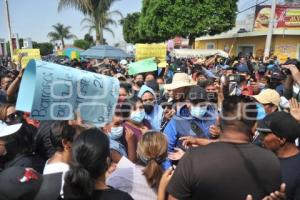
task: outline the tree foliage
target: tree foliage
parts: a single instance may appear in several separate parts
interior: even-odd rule
[[[93,46],[94,44],[95,46],[95,43],[93,38],[94,37],[89,34],[85,34],[84,39],[86,41],[89,43],[89,47]]]
[[[54,30],[54,31],[48,33],[48,37],[50,38],[50,42],[52,42],[60,40],[64,49],[64,45],[65,47],[64,39],[69,39],[76,38],[76,36],[70,33],[71,26],[64,26],[63,24],[57,23],[57,24],[52,26]]]
[[[138,26],[139,19],[141,14],[140,12],[136,12],[136,13],[129,14],[124,18],[121,21],[122,26],[123,24],[123,33],[124,39],[126,42],[135,44],[136,43],[142,42],[142,39],[140,38]]]
[[[85,50],[89,48],[90,46],[89,42],[85,40],[79,39],[80,40],[75,40],[73,44],[74,46],[80,48],[80,49],[84,49]]]
[[[96,34],[96,44],[103,44],[104,42],[103,31],[105,30],[113,34],[113,31],[107,26],[114,23],[114,19],[113,21],[111,17],[113,14],[117,14],[123,17],[121,13],[117,10],[110,12],[109,11],[111,7],[114,2],[119,1],[117,0],[59,0],[58,10],[60,11],[64,8],[72,7],[82,12],[86,17],[82,22],[83,24],[84,22],[88,23],[86,27],[89,28],[90,32],[94,30]]]
[[[54,46],[52,45],[54,44],[48,43],[41,43],[33,42],[33,48],[41,49],[40,50],[40,54],[43,56],[48,55],[53,53]]]
[[[221,33],[234,27],[236,18],[237,6],[237,0],[227,0],[225,1],[215,0],[152,0],[143,0],[142,11],[138,21],[138,25],[131,26],[128,28],[137,27],[139,39],[150,42],[162,42],[176,36],[188,37],[192,43],[196,37],[202,36],[207,34],[212,35]],[[124,32],[128,32],[127,26],[125,26]]]

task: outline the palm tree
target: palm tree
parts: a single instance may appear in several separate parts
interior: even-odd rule
[[[58,7],[58,11],[61,11],[63,8],[72,7],[82,12],[87,18],[83,19],[82,23],[86,22],[89,24],[84,28],[89,27],[90,31],[95,30],[96,34],[96,44],[103,44],[104,42],[103,35],[103,31],[105,30],[110,32],[113,33],[113,31],[107,27],[109,26],[107,25],[116,24],[115,20],[110,19],[113,14],[117,14],[121,16],[122,18],[122,14],[118,11],[109,12],[109,11],[111,7],[114,2],[119,1],[117,0],[60,0],[59,3]]]
[[[76,38],[76,36],[75,35],[70,33],[71,26],[66,26],[66,28],[63,24],[57,23],[57,24],[52,26],[54,30],[54,31],[48,33],[48,37],[50,38],[50,42],[52,42],[60,40],[64,49],[65,46],[64,39],[69,39]]]
[[[87,24],[82,28],[85,29],[89,29],[89,34],[91,34],[94,30],[99,36],[99,38],[98,38],[101,44],[105,43],[104,42],[104,37],[103,35],[104,31],[110,32],[112,36],[115,37],[115,35],[112,29],[108,27],[111,25],[117,26],[117,22],[111,17],[114,15],[119,15],[120,17],[124,17],[123,16],[119,11],[116,10],[114,11],[103,13],[97,13],[99,14],[96,19],[87,17],[85,18],[81,21],[81,25],[83,25],[85,23]],[[99,27],[99,33],[97,33],[97,27]]]

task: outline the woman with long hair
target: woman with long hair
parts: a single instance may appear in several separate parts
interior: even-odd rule
[[[135,200],[144,200],[157,199],[158,188],[161,177],[163,173],[162,163],[166,159],[167,155],[167,139],[162,133],[153,131],[149,131],[144,134],[138,143],[137,152],[138,161],[137,164],[134,164],[125,157],[122,158],[117,165],[116,170],[109,176],[107,180],[107,184],[113,186],[113,187],[129,193]]]
[[[72,148],[72,154],[73,160],[71,164],[70,171],[66,174],[65,178],[64,191],[64,199],[69,200],[96,200],[117,199],[129,200],[133,199],[128,194],[110,187],[105,184],[105,176],[110,164],[109,157],[110,153],[109,144],[109,140],[107,136],[102,132],[98,129],[88,129],[90,130],[83,131],[74,142]]]

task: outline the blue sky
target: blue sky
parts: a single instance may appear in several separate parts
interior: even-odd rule
[[[59,22],[72,27],[71,32],[75,34],[78,38],[82,38],[88,30],[82,30],[82,26],[79,25],[84,16],[79,12],[73,9],[66,9],[59,13],[57,10],[58,0],[9,0],[9,4],[11,19],[12,31],[19,34],[19,37],[24,37],[22,38],[31,37],[34,41],[43,42],[48,41],[47,35],[51,30],[51,26]],[[122,12],[125,17],[129,13],[140,11],[142,4],[142,0],[120,0],[114,4],[111,10],[115,10],[116,9]],[[4,0],[0,0],[0,38],[7,38],[8,33],[7,30],[7,25],[5,20],[4,5]],[[115,33],[115,38],[106,32],[104,36],[111,45],[123,40],[122,31],[122,26],[112,27]],[[238,5],[240,10],[244,9],[255,4],[257,0],[240,0]],[[243,18],[244,14],[251,12],[251,10],[238,17]],[[67,43],[72,43],[72,41],[68,41]],[[261,0],[257,1],[261,3]]]

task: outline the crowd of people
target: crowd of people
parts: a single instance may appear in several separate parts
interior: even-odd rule
[[[300,129],[300,62],[295,59],[289,59],[281,64],[275,55],[264,60],[240,54],[237,58],[224,58],[214,55],[204,58],[194,58],[178,59],[168,57],[168,65],[154,71],[128,76],[128,64],[133,60],[69,60],[65,58],[45,59],[52,62],[117,78],[120,83],[119,97],[112,120],[102,127],[97,127],[85,123],[78,112],[74,120],[38,121],[30,118],[30,114],[16,110],[16,101],[24,70],[15,70],[21,68],[12,63],[9,58],[0,58],[0,74],[1,78],[0,107],[0,200],[32,199],[36,200],[59,199],[73,200],[102,199],[135,199],[140,200],[155,199],[162,200],[166,199],[245,200],[281,200],[300,200],[300,151],[299,147]]]

